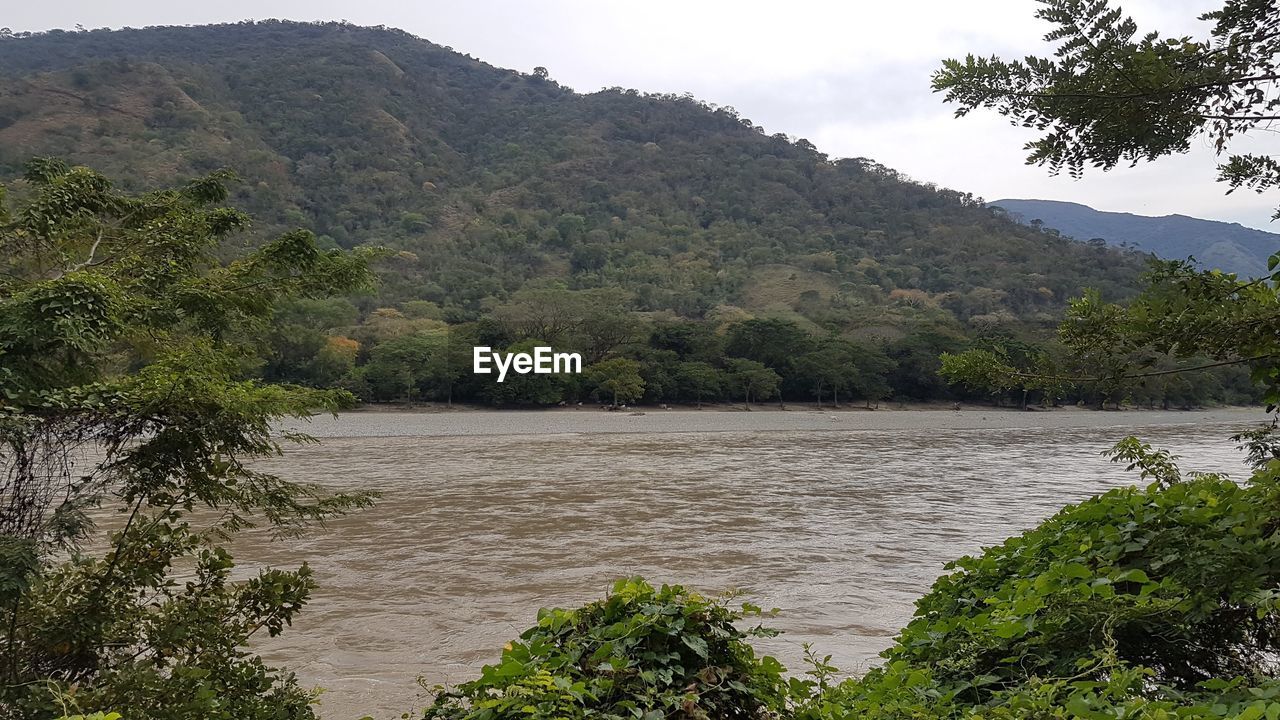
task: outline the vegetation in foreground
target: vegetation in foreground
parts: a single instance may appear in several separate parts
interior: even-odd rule
[[[222,206],[228,194],[221,176],[206,177],[179,188],[137,195],[119,193],[104,177],[88,169],[38,159],[27,169],[28,194],[18,206],[0,205],[0,623],[0,719],[49,718],[77,708],[86,712],[119,710],[130,718],[287,719],[312,717],[313,694],[287,673],[267,666],[245,646],[257,633],[279,634],[306,602],[314,584],[309,567],[237,575],[224,541],[255,522],[286,535],[371,501],[365,494],[337,494],[253,470],[247,461],[279,451],[272,421],[339,405],[343,394],[246,380],[244,363],[276,304],[285,296],[316,296],[356,288],[370,280],[363,258],[339,251],[320,251],[309,232],[290,232],[232,263],[220,263],[214,255],[222,239],[246,226],[247,216]],[[99,506],[117,512],[96,535],[90,513]]]

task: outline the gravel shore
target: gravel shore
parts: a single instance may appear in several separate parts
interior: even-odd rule
[[[1262,408],[1229,408],[1189,411],[1152,411],[1138,410],[1102,411],[1071,408],[1032,411],[970,407],[958,411],[941,409],[818,410],[811,408],[742,410],[730,411],[725,406],[715,409],[644,409],[607,411],[592,407],[533,410],[361,410],[314,418],[309,422],[288,422],[285,427],[318,437],[481,436],[548,434],[752,432],[757,431],[875,431],[949,429],[1031,429],[1137,427],[1239,423],[1243,427],[1267,419]]]

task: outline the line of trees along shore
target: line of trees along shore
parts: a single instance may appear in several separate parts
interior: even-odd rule
[[[258,359],[265,380],[344,389],[366,403],[444,402],[520,407],[583,403],[677,404],[789,402],[874,407],[883,402],[965,401],[1020,406],[1066,404],[1105,406],[1127,403],[1149,409],[1256,403],[1259,397],[1244,368],[1222,367],[1113,384],[1089,383],[1033,388],[980,386],[941,374],[940,357],[979,350],[1029,370],[1052,362],[1065,351],[1050,333],[989,327],[967,334],[945,327],[923,330],[892,340],[858,339],[789,318],[735,316],[692,319],[631,311],[627,292],[615,289],[573,290],[549,287],[521,291],[477,321],[449,324],[432,302],[415,301],[362,314],[355,303],[344,298],[294,301],[277,312],[270,336]],[[581,354],[585,368],[582,374],[522,375],[511,373],[500,384],[494,375],[473,374],[473,347],[486,346],[502,352],[531,352],[538,345]],[[1179,365],[1166,357],[1152,357],[1166,368]]]

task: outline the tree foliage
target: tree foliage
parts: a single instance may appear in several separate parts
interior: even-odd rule
[[[576,610],[547,609],[538,612],[538,624],[507,645],[499,662],[485,667],[478,679],[449,690],[442,689],[423,716],[430,720],[480,720],[516,717],[551,720],[587,718],[655,720],[661,718],[720,718],[725,720],[775,718],[784,708],[788,691],[781,665],[771,657],[757,657],[747,639],[776,634],[763,627],[741,630],[734,624],[749,615],[760,615],[760,609],[745,604],[741,611],[730,609],[725,601],[705,598],[678,586],[654,587],[639,579],[618,581],[607,597]]]
[[[1110,452],[1150,483],[1144,488],[1120,488],[1065,509],[1032,531],[949,566],[886,655],[886,665],[817,702],[814,718],[835,707],[837,716],[1280,718],[1280,687],[1276,675],[1280,530],[1280,473],[1275,421],[1238,436],[1255,472],[1244,484],[1215,473],[1183,474],[1172,455],[1130,437]],[[1232,135],[1260,123],[1280,102],[1273,98],[1280,16],[1274,3],[1233,0],[1204,18],[1216,21],[1213,41],[1162,40],[1154,32],[1135,42],[1136,25],[1100,0],[1048,0],[1038,15],[1060,26],[1046,39],[1062,42],[1055,59],[947,61],[934,84],[968,109],[988,105],[1049,133],[1031,146],[1033,160],[1078,172],[1087,161],[1104,167],[1186,150],[1191,136],[1208,132],[1221,152]],[[1145,291],[1126,304],[1107,303],[1095,292],[1072,302],[1059,330],[1060,352],[1034,360],[1003,346],[942,355],[942,373],[950,379],[995,392],[1092,386],[1104,400],[1147,389],[1142,386],[1222,367],[1246,366],[1273,413],[1280,400],[1280,273],[1250,281],[1216,271],[1198,271],[1187,262],[1154,263]],[[1223,167],[1233,187],[1274,185],[1262,174],[1233,176]],[[1280,257],[1272,256],[1267,271],[1276,271]]]
[[[219,541],[257,522],[285,536],[370,501],[368,495],[337,495],[255,470],[247,461],[279,452],[273,421],[336,407],[348,398],[339,392],[262,384],[246,377],[245,361],[257,352],[256,336],[267,327],[279,300],[358,289],[371,279],[362,256],[318,249],[307,232],[289,232],[229,262],[216,254],[228,237],[248,226],[248,217],[226,206],[228,174],[209,175],[180,187],[136,195],[120,192],[102,174],[52,160],[36,159],[13,190],[19,202],[0,210],[0,552],[0,603],[4,632],[0,648],[0,716],[51,716],[59,698],[70,694],[82,711],[128,710],[132,715],[171,718],[311,718],[310,693],[244,649],[259,631],[277,634],[294,618],[314,585],[309,569],[264,571],[245,581],[232,581],[232,560]],[[92,528],[88,511],[99,506],[112,509],[106,554],[85,553],[80,546]]]
[[[1200,271],[1184,262],[1157,263],[1148,277],[1149,285],[1137,298],[1126,304],[1106,303],[1094,292],[1072,302],[1058,332],[1060,347],[1055,357],[1041,355],[1032,362],[1011,360],[1003,351],[976,349],[942,356],[942,374],[950,380],[996,393],[1015,388],[1024,392],[1038,390],[1052,396],[1085,391],[1103,401],[1117,402],[1154,393],[1166,399],[1190,389],[1173,384],[1186,378],[1207,393],[1215,377],[1206,373],[1237,367],[1246,369],[1259,397],[1273,410],[1280,404],[1280,274],[1247,282],[1216,271]],[[1280,257],[1271,258],[1274,270]]]
[[[1036,16],[1056,26],[1044,39],[1058,46],[1052,58],[1032,57],[1017,61],[969,56],[964,60],[947,60],[933,78],[933,88],[960,105],[957,116],[981,107],[994,109],[1014,122],[1045,133],[1027,145],[1030,161],[1079,176],[1087,165],[1105,169],[1187,151],[1196,137],[1206,137],[1220,154],[1227,152],[1233,138],[1280,119],[1280,8],[1270,0],[1228,0],[1220,10],[1206,13],[1199,18],[1213,23],[1207,38],[1165,37],[1154,31],[1140,34],[1136,23],[1108,0],[1042,0]],[[1232,154],[1219,167],[1220,178],[1233,190],[1242,187],[1262,191],[1280,186],[1280,164],[1269,155]]]
[[[1146,488],[1123,487],[1066,508],[1034,529],[974,556],[958,559],[917,604],[915,616],[885,655],[885,663],[858,680],[848,681],[809,703],[800,718],[885,717],[1119,717],[1258,718],[1280,713],[1280,685],[1273,676],[1280,608],[1277,602],[1276,521],[1280,505],[1280,464],[1265,459],[1246,485],[1212,473],[1183,479],[1173,458],[1130,437],[1111,452],[1152,481]]]
[[[595,387],[602,396],[611,398],[613,406],[639,399],[644,393],[645,383],[639,372],[640,366],[636,361],[625,358],[612,358],[588,367],[585,373],[587,382]]]

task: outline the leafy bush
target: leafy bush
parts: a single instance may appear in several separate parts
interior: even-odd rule
[[[472,720],[513,717],[546,719],[579,718],[717,718],[734,719],[782,717],[789,688],[782,676],[784,669],[773,657],[757,657],[745,639],[774,634],[763,626],[740,631],[734,623],[760,610],[746,604],[739,613],[720,601],[704,598],[676,585],[655,588],[639,579],[619,581],[607,597],[577,610],[542,610],[537,623],[504,649],[499,663],[485,667],[479,679],[440,693],[425,714],[427,719]]]
[[[1280,643],[1280,468],[1272,453],[1254,453],[1261,467],[1244,486],[1219,475],[1199,475],[1183,481],[1172,457],[1129,438],[1113,452],[1154,480],[1148,487],[1116,489],[1061,511],[1038,527],[974,557],[960,558],[918,603],[915,617],[885,654],[886,665],[808,701],[798,715],[807,718],[884,717],[1074,717],[1097,718],[1158,717],[1280,717],[1280,684],[1274,678]]]
[[[309,568],[269,569],[238,578],[224,543],[239,530],[255,524],[289,537],[320,521],[371,504],[368,493],[339,494],[255,470],[251,460],[280,453],[282,443],[306,438],[276,435],[277,421],[339,406],[344,394],[257,383],[244,377],[245,363],[279,301],[357,290],[371,280],[363,255],[320,250],[309,233],[294,231],[225,263],[216,254],[249,218],[225,205],[228,175],[214,174],[177,188],[135,195],[117,191],[107,178],[87,168],[39,158],[29,164],[20,199],[11,209],[0,186],[0,628],[0,720],[44,719],[113,709],[146,720],[304,720],[314,717],[312,692],[247,649],[252,639],[280,634],[306,603],[315,584]],[[89,509],[115,510],[107,532],[95,532]]]

